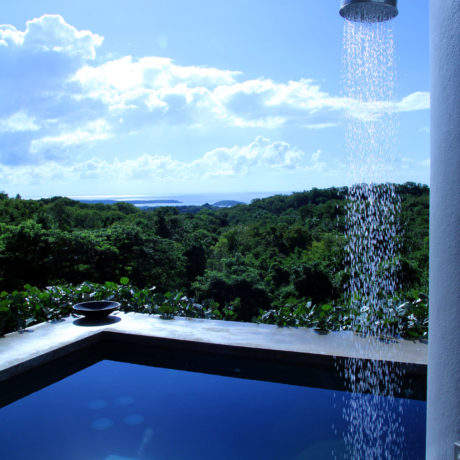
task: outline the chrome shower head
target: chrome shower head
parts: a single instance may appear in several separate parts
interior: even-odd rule
[[[398,12],[397,5],[397,0],[342,0],[342,5],[340,9],[340,15],[349,21],[360,22],[366,22],[370,23],[387,21],[392,19],[397,16]]]

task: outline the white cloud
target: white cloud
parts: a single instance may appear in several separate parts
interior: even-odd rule
[[[47,136],[32,140],[30,147],[30,152],[34,154],[53,147],[65,148],[90,142],[105,140],[113,136],[109,124],[104,120],[100,119],[88,123],[88,124],[80,128],[70,131],[63,132],[55,136]]]
[[[321,149],[316,150],[311,156],[311,165],[306,166],[304,170],[311,171],[317,171],[319,172],[324,170],[327,168],[327,164],[323,161],[321,159],[323,153]]]
[[[28,154],[27,143],[36,141],[33,148],[41,141],[35,137],[54,139],[59,137],[65,128],[75,132],[89,121],[104,117],[106,109],[93,103],[80,106],[72,97],[74,90],[68,79],[89,60],[96,58],[96,49],[101,45],[103,38],[89,31],[79,30],[68,24],[58,15],[44,15],[26,23],[25,30],[19,30],[11,25],[0,25],[0,119],[0,146],[4,145],[1,133],[24,132],[23,136],[7,137],[8,152],[16,152],[14,156],[3,152],[3,157],[13,161],[36,161]]]
[[[223,177],[239,177],[259,172],[263,170],[312,170],[322,164],[319,160],[320,150],[312,156],[313,166],[305,167],[300,163],[305,153],[283,141],[271,141],[267,138],[257,137],[254,141],[245,146],[221,147],[207,152],[199,158],[189,162],[176,160],[167,155],[154,155],[144,154],[131,159],[107,161],[99,158],[93,158],[79,163],[67,164],[54,161],[48,161],[33,167],[23,165],[14,167],[0,166],[0,173],[6,182],[26,181],[31,182],[44,182],[52,180],[73,181],[92,179],[123,180],[155,180],[182,181],[190,179],[216,178]],[[43,141],[37,148],[46,148],[55,143],[57,139]],[[75,137],[69,137],[69,142],[74,142]],[[60,140],[65,142],[64,137]]]
[[[429,108],[429,93],[415,92],[393,105],[380,101],[371,107],[361,106],[358,110],[349,99],[331,95],[310,79],[282,82],[266,78],[246,80],[241,72],[202,66],[184,66],[164,57],[147,56],[139,59],[129,56],[102,62],[95,57],[104,37],[87,30],[78,30],[58,15],[45,15],[27,22],[23,32],[10,25],[0,25],[0,146],[4,138],[13,154],[4,155],[3,161],[24,163],[69,158],[68,151],[75,146],[133,132],[141,133],[144,128],[153,124],[169,126],[200,126],[204,129],[259,128],[266,131],[289,125],[312,130],[331,128],[341,124],[346,115],[361,117],[377,116],[383,112],[422,110]],[[216,149],[182,168],[168,157],[145,157],[146,167],[158,171],[178,170],[183,175],[186,169],[216,176],[237,174],[261,166],[294,169],[299,167],[300,153],[287,144],[271,142],[261,137],[248,146]],[[319,160],[309,168],[324,168]],[[90,170],[98,170],[97,163],[92,162]],[[23,135],[5,136],[12,132]],[[126,168],[137,166],[126,164]]]
[[[79,55],[85,59],[94,59],[96,55],[96,48],[102,44],[103,38],[98,35],[86,30],[80,31],[65,22],[63,18],[59,15],[52,15],[46,14],[38,18],[27,21],[25,31],[17,30],[13,25],[0,25],[0,43],[6,47],[19,47],[36,52],[52,52],[61,53],[69,55]]]
[[[256,79],[219,87],[214,90],[210,98],[214,104],[213,111],[230,124],[242,127],[263,127],[269,129],[278,127],[288,123],[293,123],[310,126],[325,127],[324,119],[328,119],[327,124],[335,123],[342,115],[348,103],[345,99],[332,97],[327,93],[321,91],[320,87],[311,80],[307,79],[285,83],[276,82],[270,79]]]
[[[347,110],[350,117],[364,122],[369,121],[375,121],[384,115],[405,112],[410,112],[430,109],[430,92],[415,92],[396,102],[379,100],[366,102],[349,99],[347,102],[348,108]]]
[[[0,25],[0,45],[6,47],[10,46],[11,44],[16,45],[22,45],[24,38],[24,33],[17,30],[14,26],[6,24],[2,24],[4,25]]]
[[[428,110],[430,107],[430,92],[415,92],[403,98],[403,99],[396,104],[396,112],[405,112],[423,110]]]
[[[299,166],[303,153],[297,149],[292,147],[287,142],[271,142],[269,139],[259,136],[255,141],[246,146],[234,146],[230,148],[218,148],[206,153],[203,157],[190,163],[190,167],[200,175],[203,174],[208,177],[215,176],[226,176],[243,175],[260,168],[289,169],[295,169]]]
[[[322,90],[318,84],[308,79],[283,83],[264,78],[241,81],[241,73],[232,71],[192,66],[181,66],[166,58],[148,57],[137,60],[128,56],[99,66],[86,65],[75,74],[73,81],[79,84],[81,91],[74,96],[80,101],[91,99],[100,101],[112,112],[118,113],[123,111],[156,113],[159,120],[171,122],[182,120],[205,123],[207,119],[237,127],[255,127],[271,129],[292,123],[311,129],[323,129],[337,126],[342,121],[345,114],[363,120],[374,119],[382,113],[420,110],[428,108],[429,93],[413,93],[396,103],[378,101],[367,104],[359,103],[343,97],[335,97]],[[179,112],[188,116],[178,116]]]
[[[127,111],[156,113],[159,120],[174,122],[185,119],[178,112],[187,113],[186,121],[204,123],[208,120],[217,121],[223,124],[238,127],[258,127],[270,129],[289,123],[305,124],[310,129],[322,129],[336,125],[350,104],[348,99],[332,96],[321,90],[320,86],[308,79],[283,83],[264,78],[240,81],[242,76],[239,72],[204,67],[176,65],[170,58],[148,57],[137,60],[130,56],[107,62],[98,66],[86,65],[75,74],[72,81],[80,86],[80,91],[73,96],[81,102],[87,99],[100,100],[112,114]]]
[[[318,130],[332,128],[338,127],[341,124],[337,123],[316,123],[312,124],[308,124],[303,127],[310,130]]]
[[[311,158],[313,162],[318,162],[319,159],[322,153],[322,152],[320,149],[318,150],[311,155]]]
[[[35,118],[30,116],[26,113],[22,111],[19,111],[6,118],[0,120],[0,132],[17,132],[34,131],[38,131],[40,128]]]
[[[81,68],[71,80],[81,86],[81,92],[74,96],[80,100],[90,98],[100,100],[112,110],[117,109],[142,109],[152,110],[156,109],[169,110],[171,103],[167,100],[174,96],[180,96],[189,104],[196,102],[204,95],[209,95],[209,91],[219,85],[230,85],[234,83],[238,72],[195,66],[181,66],[174,64],[171,59],[159,57],[146,57],[135,61],[130,55],[120,59],[111,61],[95,67],[87,65]]]

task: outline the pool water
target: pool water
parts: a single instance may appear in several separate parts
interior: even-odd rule
[[[342,435],[346,428],[341,413],[349,395],[344,392],[139,365],[105,360],[0,409],[0,456],[2,460],[190,460],[256,460],[323,460],[344,458],[345,446]],[[414,400],[395,400],[395,410],[403,409],[401,424],[405,434],[403,459],[414,460],[423,459],[425,455],[425,434],[426,402]]]

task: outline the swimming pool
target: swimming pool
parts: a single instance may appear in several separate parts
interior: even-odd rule
[[[233,376],[212,374],[121,362],[105,359],[0,409],[0,443],[2,460],[42,459],[71,460],[193,459],[291,460],[343,458],[345,446],[342,437],[345,427],[341,411],[351,395],[342,391],[237,377],[245,371],[233,367]],[[426,406],[425,401],[394,399],[394,410],[401,411],[401,426],[404,433],[404,459],[413,460],[424,459]],[[392,405],[380,398],[387,409]],[[371,395],[362,395],[363,398],[376,398]]]

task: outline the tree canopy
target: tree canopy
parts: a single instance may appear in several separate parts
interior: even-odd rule
[[[346,208],[347,188],[328,188],[253,200],[249,205],[239,204],[226,208],[209,207],[164,207],[144,209],[122,202],[114,204],[84,203],[61,197],[37,200],[27,200],[0,193],[0,291],[11,292],[29,285],[42,289],[52,285],[65,284],[118,282],[122,277],[127,277],[136,289],[156,287],[158,294],[176,290],[201,302],[214,301],[221,312],[230,305],[240,320],[250,320],[265,312],[282,308],[287,304],[342,305],[345,301],[344,285],[346,285],[344,219]],[[395,186],[401,200],[398,286],[397,298],[414,300],[419,293],[427,293],[428,275],[428,236],[429,188],[413,182]]]

